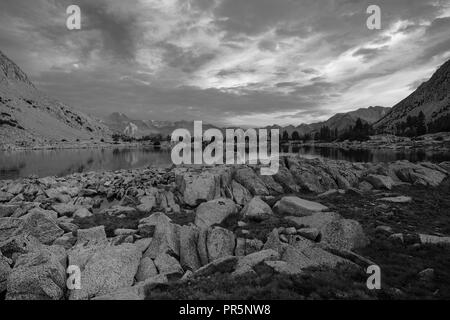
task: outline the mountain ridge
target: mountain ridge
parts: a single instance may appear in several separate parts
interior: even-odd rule
[[[417,116],[421,112],[425,113],[426,125],[442,117],[450,115],[450,59],[436,70],[429,80],[423,83],[412,93],[407,97],[392,107],[391,111],[373,125],[380,132],[395,132],[397,124],[405,121],[408,116]]]
[[[87,140],[96,139],[109,135],[110,130],[95,119],[66,105],[55,99],[51,98],[36,88],[23,70],[4,54],[0,50],[0,144],[2,148],[10,146],[20,146],[27,147],[39,144],[45,145],[63,141]]]

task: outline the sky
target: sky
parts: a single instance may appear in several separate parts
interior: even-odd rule
[[[92,115],[103,117],[113,112],[122,112],[135,119],[162,120],[199,120],[221,126],[297,125],[325,120],[335,114],[376,105],[391,107],[411,93],[450,57],[450,0],[164,0],[1,0],[0,21],[0,49],[23,69],[39,89],[75,108]],[[81,8],[81,30],[67,30],[66,25],[66,8],[73,3]],[[381,30],[369,30],[366,25],[368,6],[374,4],[381,8]]]

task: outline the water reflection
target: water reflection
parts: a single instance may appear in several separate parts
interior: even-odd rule
[[[408,160],[412,162],[419,162],[426,161],[435,162],[450,161],[450,152],[435,152],[419,150],[389,150],[385,149],[381,150],[353,150],[325,147],[303,146],[283,146],[280,150],[284,153],[288,153],[299,154],[307,158],[326,158],[338,160],[344,160],[354,162],[391,162],[399,160]]]
[[[12,179],[34,175],[41,177],[48,176],[62,176],[78,172],[114,170],[137,168],[151,165],[158,166],[166,166],[172,164],[169,150],[163,150],[159,148],[116,148],[114,149],[90,149],[48,150],[13,152],[0,152],[0,179]],[[450,153],[437,152],[411,151],[377,150],[349,150],[332,148],[296,146],[282,146],[280,152],[299,154],[307,158],[326,158],[359,162],[389,162],[406,159],[413,162],[426,161],[437,162],[450,161]]]
[[[34,175],[41,177],[53,175],[62,176],[73,173],[91,171],[97,171],[127,169],[143,167],[150,165],[160,166],[171,164],[170,151],[152,148],[141,148],[137,149],[121,148],[113,149],[88,149],[48,150],[40,150],[13,152],[0,152],[0,179],[12,179]]]

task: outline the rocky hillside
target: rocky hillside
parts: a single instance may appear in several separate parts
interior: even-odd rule
[[[92,138],[98,139],[109,134],[109,129],[94,119],[65,105],[57,100],[50,98],[38,90],[20,68],[0,51],[0,148],[5,148],[9,146],[32,146],[40,144],[50,144],[63,141],[88,140]]]
[[[422,111],[425,115],[427,124],[435,121],[450,114],[450,59],[437,70],[430,80],[422,84],[416,91],[393,107],[389,113],[375,124],[375,128],[383,132],[393,132],[397,123],[404,122],[408,116],[417,116]]]
[[[361,108],[357,110],[346,113],[339,113],[335,115],[326,121],[317,123],[307,124],[302,124],[296,127],[291,125],[286,127],[272,126],[267,128],[280,129],[281,133],[286,131],[291,138],[294,132],[297,132],[300,136],[313,133],[319,131],[321,127],[327,126],[332,130],[338,129],[341,132],[347,129],[351,126],[355,125],[357,119],[359,118],[366,122],[370,124],[374,123],[386,115],[390,109],[385,107],[377,106],[366,108]]]

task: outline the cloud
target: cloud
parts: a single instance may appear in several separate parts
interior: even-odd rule
[[[125,111],[135,118],[165,120],[199,119],[217,124],[266,125],[276,121],[281,124],[296,124],[323,119],[336,113],[371,105],[391,106],[409,94],[415,88],[412,84],[427,78],[450,56],[450,41],[447,36],[450,25],[449,7],[446,1],[424,0],[381,0],[377,2],[382,11],[382,30],[368,30],[366,26],[366,9],[373,1],[333,0],[326,1],[308,0],[301,1],[283,0],[130,0],[78,0],[82,13],[82,31],[70,31],[65,28],[66,8],[72,1],[34,0],[3,0],[0,15],[0,36],[1,50],[20,65],[38,87],[83,111],[102,116],[114,111]]]

